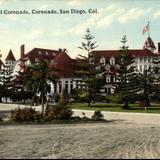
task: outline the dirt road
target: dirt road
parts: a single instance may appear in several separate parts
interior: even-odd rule
[[[104,112],[105,118],[112,121],[108,123],[75,124],[43,125],[28,125],[0,126],[0,159],[4,159],[13,158],[17,159],[21,158],[30,159],[45,158],[49,159],[66,158],[74,158],[101,159],[99,158],[106,159],[110,158],[114,159],[135,158],[133,159],[143,158],[147,159],[160,158],[160,115],[156,114],[124,113],[120,113]],[[86,115],[90,117],[94,113],[90,111],[86,111]],[[82,111],[74,110],[76,115],[82,115]]]
[[[130,123],[123,121],[115,121],[109,123],[99,124],[95,124],[59,125],[37,125],[15,126],[0,126],[0,158],[16,158],[14,159],[24,158],[28,159],[33,158],[49,158],[53,159],[58,158],[91,158],[95,159],[96,158],[100,159],[109,158],[160,158],[160,124],[154,125],[145,125]]]

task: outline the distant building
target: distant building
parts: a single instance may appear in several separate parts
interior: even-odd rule
[[[39,48],[35,48],[25,54],[25,52],[24,45],[22,45],[20,51],[21,49],[21,57],[17,62],[14,71],[14,77],[15,79],[21,70],[22,72],[25,67],[24,66],[43,61],[47,61],[49,63],[49,67],[52,71],[52,68],[56,68],[58,69],[58,73],[55,73],[58,78],[58,80],[56,84],[51,84],[53,83],[49,82],[51,85],[51,95],[56,94],[62,94],[62,93],[65,88],[68,92],[70,94],[75,87],[76,89],[77,83],[81,83],[82,78],[78,75],[77,76],[75,72],[76,60],[71,58],[66,52],[68,51],[60,49],[58,50],[52,50]]]
[[[55,73],[56,75],[59,79],[56,84],[49,82],[51,85],[51,95],[57,94],[61,94],[65,88],[67,90],[69,94],[72,93],[73,89],[79,86],[79,84],[83,83],[82,80],[83,77],[80,77],[79,74],[76,74],[76,63],[81,63],[76,59],[72,59],[68,54],[66,50],[58,49],[60,50],[53,50],[41,48],[35,48],[25,54],[25,47],[23,44],[20,49],[20,59],[16,61],[13,54],[11,50],[10,51],[6,59],[5,63],[12,65],[14,69],[13,75],[15,79],[19,73],[19,72],[23,72],[27,65],[43,61],[47,61],[49,63],[49,67],[50,69],[54,68],[58,68],[59,72]],[[115,68],[119,66],[117,60],[120,54],[119,50],[95,50],[91,52],[97,55],[100,64],[105,66],[106,70],[106,80],[106,84],[104,87],[103,92],[106,94],[113,93],[114,91],[113,83],[118,82],[118,80],[114,78]],[[135,68],[141,72],[142,72],[146,69],[153,66],[153,59],[155,55],[159,55],[160,53],[160,43],[158,43],[158,51],[156,51],[156,49],[155,45],[150,37],[148,37],[144,44],[143,49],[129,49],[129,55],[133,57],[134,57],[135,62],[133,65],[137,67]],[[0,66],[3,66],[3,62],[0,61]]]

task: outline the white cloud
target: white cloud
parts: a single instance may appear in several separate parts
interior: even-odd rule
[[[115,15],[116,14],[113,14],[103,17],[98,21],[97,26],[99,28],[107,27],[108,26],[113,22]]]
[[[150,9],[145,10],[142,8],[132,8],[130,9],[120,8],[114,4],[111,5],[98,10],[99,13],[90,15],[90,17],[84,21],[79,23],[73,27],[67,30],[59,31],[51,33],[36,31],[32,32],[29,36],[30,39],[42,37],[52,37],[50,36],[61,37],[70,34],[74,34],[79,35],[83,34],[87,28],[93,29],[101,29],[109,27],[112,23],[116,22],[123,23],[127,23],[128,21],[135,20],[140,18],[152,10]],[[65,17],[64,21],[69,21],[70,19],[69,17]],[[72,1],[71,1],[69,2],[74,2]],[[79,2],[77,1],[76,1],[77,3]]]
[[[40,30],[35,30],[33,31],[29,34],[30,35],[24,36],[29,39],[34,39],[42,37],[44,34],[44,32]]]
[[[18,16],[13,14],[8,15],[6,16],[11,20],[16,21],[14,20],[18,20]]]
[[[42,10],[46,10],[49,6],[48,5],[44,5],[39,8]]]
[[[6,0],[0,0],[0,5],[2,5],[5,1]]]
[[[112,15],[113,14],[109,15],[110,11],[114,10],[116,7],[116,6],[112,4],[113,5],[107,6],[109,7],[102,8],[98,10],[99,14],[95,14],[90,16],[86,21],[79,25],[79,24],[69,30],[68,33],[80,34],[84,32],[87,28],[91,28],[96,27],[100,28],[105,26],[109,26],[107,25],[111,24],[112,19]],[[107,12],[108,16],[105,16]]]
[[[142,9],[136,8],[132,8],[132,9],[127,11],[126,13],[124,10],[124,13],[118,17],[118,21],[121,23],[125,23],[130,20],[134,20],[139,18],[145,14],[145,11]]]
[[[66,4],[69,6],[79,6],[80,5],[82,1],[80,0],[68,0],[70,1]]]
[[[160,10],[158,11],[157,11],[153,14],[153,18],[156,19],[159,17],[160,17]]]

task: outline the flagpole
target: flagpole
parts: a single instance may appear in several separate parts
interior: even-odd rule
[[[150,22],[148,20],[148,26],[149,28],[148,33],[148,37],[150,37]]]

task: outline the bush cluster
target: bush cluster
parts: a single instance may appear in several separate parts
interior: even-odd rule
[[[64,105],[60,104],[59,105],[53,106],[47,106],[45,114],[45,115],[43,118],[40,112],[35,111],[35,109],[31,108],[24,108],[22,109],[18,108],[12,111],[11,114],[11,121],[18,122],[44,122],[61,121],[69,121],[67,120],[76,121],[86,121],[84,122],[91,121],[100,121],[104,120],[104,117],[101,111],[95,111],[95,112],[91,119],[87,117],[86,117],[85,113],[83,113],[83,117],[81,119],[79,116],[73,117],[73,113],[69,106]]]
[[[20,122],[31,122],[29,121],[35,122],[40,120],[41,118],[41,114],[38,112],[34,110],[36,109],[30,108],[26,108],[20,109],[22,108],[18,108],[12,111],[11,112],[11,121]]]
[[[100,112],[102,111],[95,111],[93,117],[92,115],[92,120],[99,121],[104,120],[104,115]]]
[[[65,105],[59,104],[60,105],[52,106],[47,106],[45,115],[45,119],[46,121],[59,120],[70,120],[72,117],[73,113],[71,109],[69,109],[71,108]]]

